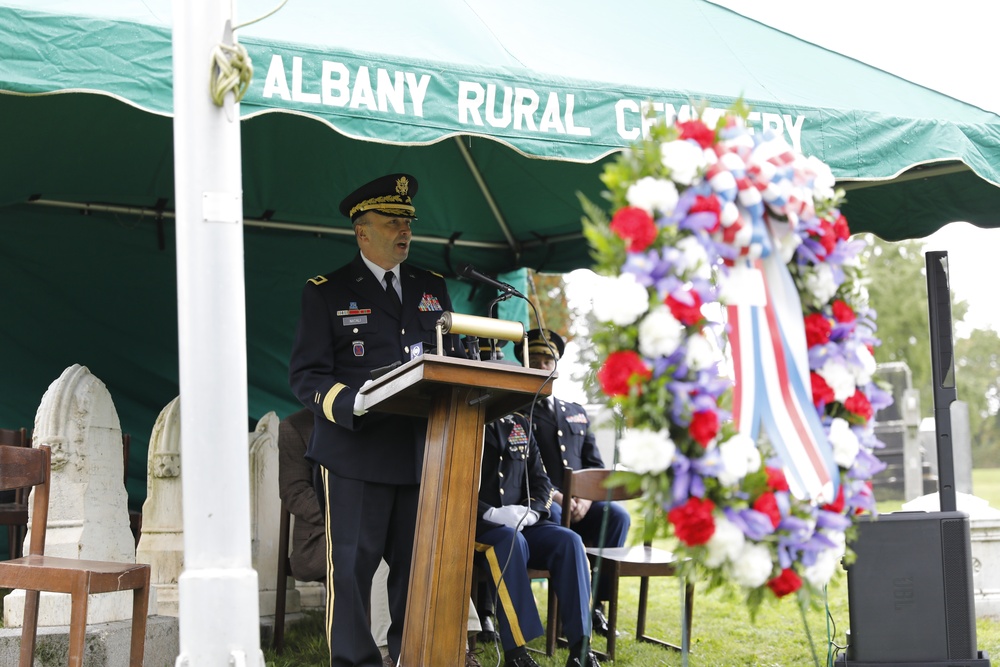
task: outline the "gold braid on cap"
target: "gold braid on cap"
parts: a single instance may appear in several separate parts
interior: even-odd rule
[[[414,217],[415,213],[411,198],[408,194],[409,180],[404,176],[396,180],[396,194],[369,198],[358,203],[351,209],[348,217],[353,219],[356,213],[365,212],[371,210],[377,210]]]
[[[543,339],[537,339],[528,344],[529,353],[540,354],[551,356],[558,361],[560,357],[558,349],[555,343],[551,343],[551,349]]]

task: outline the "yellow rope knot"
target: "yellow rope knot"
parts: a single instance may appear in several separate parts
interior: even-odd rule
[[[217,106],[223,106],[225,97],[228,92],[232,91],[235,96],[235,102],[239,103],[247,91],[253,76],[253,66],[250,58],[246,50],[242,45],[236,43],[232,45],[222,44],[217,45],[213,51],[212,58],[212,73],[210,79],[210,92],[212,99]]]

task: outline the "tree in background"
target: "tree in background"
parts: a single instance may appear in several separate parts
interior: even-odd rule
[[[529,328],[536,326],[550,329],[554,331],[567,342],[573,339],[571,328],[572,319],[566,298],[564,278],[562,274],[539,273],[529,269],[528,283],[529,287],[528,297],[538,310],[542,321],[532,324]]]
[[[931,359],[924,250],[920,241],[890,243],[875,239],[863,258],[867,263],[870,282],[867,286],[870,304],[878,314],[878,335],[883,344],[874,351],[877,362],[904,361],[911,369],[913,386],[920,391],[922,415],[929,416],[933,410]],[[968,336],[955,339],[957,397],[968,404],[974,466],[979,467],[1000,467],[1000,336],[992,330],[972,329]],[[962,321],[968,309],[965,301],[953,301],[952,316],[953,324]]]

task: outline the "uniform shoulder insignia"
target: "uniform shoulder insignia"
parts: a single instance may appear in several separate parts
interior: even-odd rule
[[[308,282],[318,286],[328,281],[326,277],[322,275],[319,275],[315,277],[308,279],[307,283]]]
[[[433,275],[443,279],[444,277],[443,275],[434,271],[430,271],[430,269],[428,272]]]

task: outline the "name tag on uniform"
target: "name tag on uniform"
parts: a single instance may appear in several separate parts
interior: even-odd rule
[[[356,325],[360,325],[367,324],[368,319],[366,315],[359,316],[345,317],[344,316],[343,321],[344,326]]]

